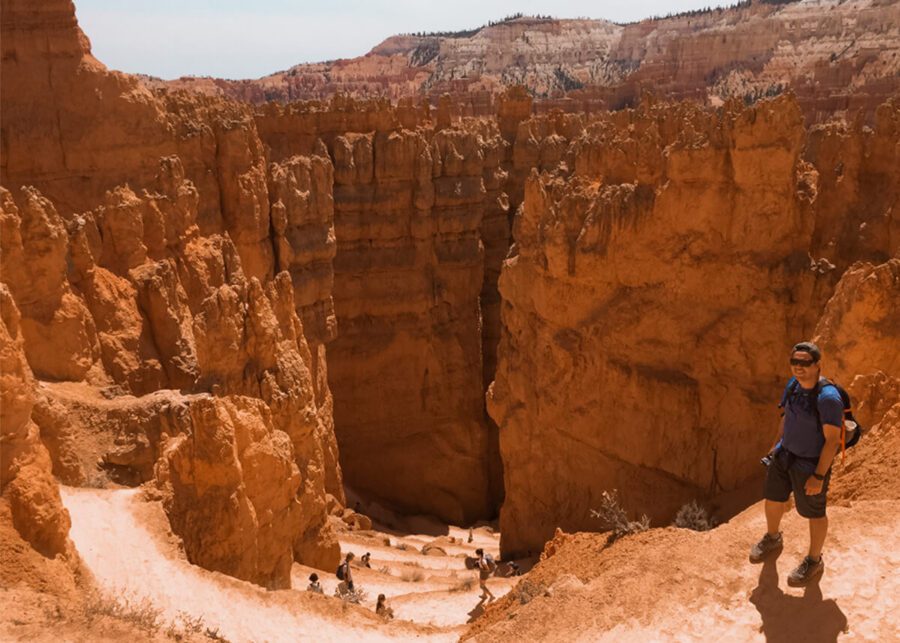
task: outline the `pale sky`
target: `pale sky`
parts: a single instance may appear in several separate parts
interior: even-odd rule
[[[386,38],[401,32],[446,31],[474,28],[514,13],[550,15],[560,18],[590,17],[622,22],[693,9],[735,3],[710,0],[496,0],[451,0],[434,2],[420,0],[184,0],[75,0],[78,22],[91,41],[94,56],[113,69],[134,73],[143,73],[170,79],[185,75],[207,75],[225,78],[257,78],[298,64],[363,55]]]

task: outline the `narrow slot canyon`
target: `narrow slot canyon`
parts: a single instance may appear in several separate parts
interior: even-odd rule
[[[669,546],[685,554],[702,539],[734,549],[750,536],[763,473],[758,460],[771,444],[790,345],[812,337],[826,354],[827,373],[851,392],[860,420],[872,434],[835,474],[838,514],[856,526],[851,505],[871,519],[868,546],[894,541],[888,519],[900,497],[894,485],[868,482],[897,463],[894,454],[900,414],[900,101],[877,82],[853,100],[856,120],[834,118],[836,94],[816,97],[805,81],[793,92],[697,103],[704,70],[676,73],[650,55],[637,77],[603,92],[556,99],[518,85],[495,91],[367,98],[337,94],[324,100],[261,101],[239,94],[256,90],[223,82],[217,94],[110,70],[94,57],[71,2],[3,0],[2,156],[0,198],[0,424],[0,541],[5,603],[25,606],[14,621],[0,621],[0,638],[40,639],[54,610],[72,638],[109,628],[110,641],[136,635],[113,614],[96,627],[82,612],[94,594],[127,597],[191,640],[365,639],[594,640],[626,622],[625,639],[642,632],[632,621],[647,609],[634,589],[623,612],[571,630],[542,630],[564,618],[566,600],[592,610],[643,554],[653,561]],[[630,521],[645,515],[652,529],[618,544],[594,513],[612,492]],[[710,590],[716,611],[756,579],[752,568]],[[337,601],[335,570],[350,551],[360,595]],[[714,529],[700,533],[671,526],[688,503],[698,503]],[[476,551],[480,547],[500,564],[487,582],[498,601],[481,599]],[[858,594],[857,559],[835,573],[848,597]],[[379,593],[393,606],[393,622],[373,614]],[[616,25],[617,47],[634,49],[634,34]],[[881,5],[871,6],[859,29],[880,25]],[[304,591],[312,573],[320,575],[325,597]],[[733,618],[742,627],[758,617],[752,605]],[[669,88],[655,96],[643,91],[659,75]],[[887,632],[887,620],[867,623],[868,632]],[[758,18],[784,21],[765,7]]]

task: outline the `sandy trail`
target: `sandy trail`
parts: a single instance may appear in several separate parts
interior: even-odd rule
[[[474,554],[476,548],[482,548],[499,560],[499,535],[482,528],[475,530],[473,543],[467,543],[468,530],[451,527],[444,539],[455,538],[458,543],[440,543],[447,555],[422,555],[422,546],[435,540],[434,536],[424,534],[390,535],[379,532],[348,532],[339,535],[343,552],[353,552],[358,558],[368,551],[371,555],[371,568],[353,567],[354,584],[366,591],[365,606],[373,609],[378,595],[384,593],[397,619],[432,625],[460,633],[475,614],[480,613],[480,590],[476,572],[465,568],[465,556]],[[296,564],[292,571],[293,587],[305,587],[309,573],[316,571],[327,595],[332,595],[338,582],[334,575]],[[489,588],[498,598],[506,594],[519,579],[492,577],[488,582]],[[391,546],[384,545],[384,538],[390,538]]]
[[[203,619],[204,624],[231,641],[294,641],[309,638],[317,641],[456,640],[472,617],[482,612],[476,572],[465,569],[464,556],[481,547],[497,556],[500,536],[484,528],[475,530],[474,543],[465,543],[469,532],[450,527],[450,534],[460,542],[441,545],[449,552],[446,556],[421,554],[421,547],[436,538],[426,534],[385,534],[377,531],[339,534],[343,552],[372,553],[372,568],[353,568],[355,584],[367,594],[362,606],[345,609],[343,602],[332,597],[338,581],[332,573],[295,564],[292,570],[292,590],[273,591],[189,564],[176,542],[168,537],[168,522],[158,503],[143,501],[140,489],[104,490],[61,487],[62,499],[72,518],[71,540],[100,587],[111,595],[126,598],[136,603],[147,601],[160,610],[163,621],[173,622],[181,615]],[[395,620],[386,624],[372,613],[378,593],[384,593],[395,612]],[[517,579],[493,578],[487,581],[492,592],[499,597],[507,593]],[[304,592],[310,572],[317,571],[326,594],[322,597]]]
[[[71,538],[86,565],[94,575],[99,586],[113,595],[137,601],[148,601],[161,611],[163,620],[173,621],[182,613],[194,618],[201,617],[206,625],[232,641],[296,641],[308,638],[318,641],[454,640],[456,636],[449,632],[426,631],[411,623],[395,622],[386,625],[371,613],[359,608],[343,610],[343,602],[294,590],[268,592],[254,585],[191,565],[173,543],[166,542],[158,533],[165,520],[158,505],[141,501],[139,490],[98,490],[61,487],[62,499],[72,518]]]

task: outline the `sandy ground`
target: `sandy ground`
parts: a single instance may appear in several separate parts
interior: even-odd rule
[[[765,531],[762,503],[757,503],[726,524],[708,533],[673,528],[661,529],[625,538],[606,548],[602,534],[577,534],[555,555],[534,569],[527,582],[532,586],[514,589],[507,598],[488,608],[488,615],[468,633],[479,641],[762,641],[792,643],[838,641],[900,641],[900,555],[899,502],[893,500],[856,502],[852,507],[829,508],[830,532],[824,552],[826,571],[820,582],[804,589],[788,587],[785,578],[803,557],[808,541],[808,523],[792,511],[783,522],[785,548],[779,556],[757,566],[748,561],[749,548]],[[513,598],[527,594],[527,604]]]
[[[350,606],[332,596],[338,580],[333,574],[295,564],[292,575],[293,590],[270,591],[190,564],[168,531],[168,523],[158,503],[144,501],[139,489],[108,490],[61,488],[63,501],[72,518],[71,540],[101,589],[134,602],[149,601],[167,622],[181,617],[202,618],[204,624],[231,641],[294,641],[308,639],[319,641],[457,640],[469,621],[483,613],[475,573],[465,569],[465,556],[480,546],[497,554],[499,535],[483,528],[475,530],[475,543],[465,543],[468,531],[449,528],[450,535],[460,539],[460,544],[444,544],[447,555],[423,555],[420,547],[436,538],[426,534],[399,534],[374,531],[341,534],[342,549],[361,555],[367,551],[372,553],[372,569],[354,568],[355,584],[367,593],[363,606]],[[378,593],[384,593],[397,618],[386,623],[372,613]],[[327,596],[317,596],[304,591],[310,571],[318,572]],[[492,578],[488,585],[498,597],[508,592],[515,579]]]

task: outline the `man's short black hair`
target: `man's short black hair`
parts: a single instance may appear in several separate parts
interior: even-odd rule
[[[810,354],[815,362],[819,362],[821,358],[821,352],[818,346],[812,342],[802,342],[795,344],[792,350],[792,353],[800,351],[801,352],[806,352]]]

